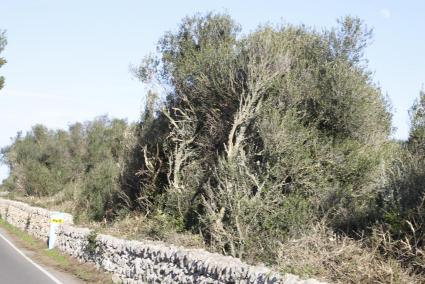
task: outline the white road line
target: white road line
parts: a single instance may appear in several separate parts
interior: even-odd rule
[[[64,284],[55,277],[43,268],[33,261],[22,252],[12,243],[4,236],[0,233],[0,238],[1,238],[14,249],[22,256],[28,261],[32,264],[47,276],[54,282],[58,284]]]

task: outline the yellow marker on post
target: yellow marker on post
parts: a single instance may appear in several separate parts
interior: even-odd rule
[[[48,247],[49,249],[53,249],[55,244],[56,238],[56,230],[58,226],[59,225],[64,223],[64,213],[60,212],[52,212],[50,218],[50,225],[49,242]]]

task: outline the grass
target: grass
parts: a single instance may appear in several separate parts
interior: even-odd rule
[[[208,250],[208,248],[199,234],[194,234],[177,230],[172,223],[171,217],[160,213],[154,214],[151,217],[147,217],[139,213],[130,213],[111,222],[93,222],[81,219],[77,222],[81,225],[95,230],[100,233],[114,236],[122,239],[139,240],[146,240],[161,241],[165,243],[188,248],[202,248]]]
[[[173,217],[161,212],[157,212],[148,217],[143,214],[136,212],[131,212],[122,216],[118,216],[113,222],[98,222],[90,220],[84,214],[78,215],[77,209],[73,208],[72,201],[64,201],[57,197],[37,197],[21,196],[17,194],[13,194],[6,197],[9,199],[26,203],[32,206],[44,208],[53,211],[59,211],[68,213],[73,215],[75,224],[79,226],[86,227],[95,230],[99,233],[110,235],[123,239],[138,240],[145,240],[162,241],[166,243],[189,248],[202,248],[207,250],[211,250],[204,242],[201,235],[177,230],[174,221]]]
[[[17,228],[6,222],[2,219],[0,219],[0,226],[7,230],[8,232],[17,237],[29,247],[31,248],[37,246],[37,241],[32,237],[28,234]]]
[[[277,269],[282,273],[293,273],[305,278],[311,278],[322,279],[331,283],[385,283],[402,284],[425,283],[423,277],[414,274],[409,269],[402,267],[400,263],[390,257],[384,257],[379,252],[379,248],[375,246],[364,246],[364,242],[360,240],[356,240],[343,235],[336,235],[328,229],[322,223],[313,227],[298,238],[283,244],[279,251],[279,255]]]
[[[83,264],[78,262],[78,261],[56,249],[48,250],[43,242],[34,238],[27,233],[15,227],[1,219],[0,220],[0,227],[4,228],[8,232],[19,245],[36,253],[35,254],[34,258],[44,264],[73,275],[79,279],[86,283],[113,283],[111,279],[111,275],[97,270],[95,266],[90,264]]]

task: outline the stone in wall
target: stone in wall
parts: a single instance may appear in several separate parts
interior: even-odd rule
[[[295,284],[317,284],[322,283],[314,279],[302,280],[293,275],[280,275],[266,267],[249,265],[236,258],[208,252],[201,249],[189,249],[160,242],[148,241],[133,241],[125,240],[106,235],[96,235],[92,230],[73,226],[72,216],[67,214],[65,224],[60,226],[58,231],[57,248],[82,262],[92,262],[99,268],[111,273],[115,282],[120,283],[253,283],[270,284],[274,283]],[[0,216],[11,224],[24,230],[42,240],[47,240],[50,216],[51,212],[45,209],[33,207],[23,203],[0,198]]]

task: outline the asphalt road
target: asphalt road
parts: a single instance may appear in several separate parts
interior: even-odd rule
[[[7,237],[3,230],[0,230],[0,283],[11,284],[44,284],[63,283],[57,279],[43,268],[31,260],[19,249],[14,246]]]

